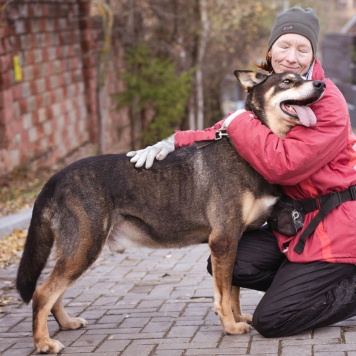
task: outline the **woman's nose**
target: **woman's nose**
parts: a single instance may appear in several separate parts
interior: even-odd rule
[[[296,51],[294,49],[290,48],[288,51],[287,56],[287,58],[286,58],[289,62],[293,63],[296,62]]]

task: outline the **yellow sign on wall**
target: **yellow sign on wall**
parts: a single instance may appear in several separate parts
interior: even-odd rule
[[[16,82],[22,81],[22,70],[20,62],[20,59],[18,55],[15,55],[13,58],[14,74],[14,78]]]

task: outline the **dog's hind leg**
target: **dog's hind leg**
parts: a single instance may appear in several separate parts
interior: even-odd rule
[[[70,318],[66,312],[63,306],[62,300],[65,293],[61,293],[63,294],[58,298],[51,311],[52,313],[59,325],[62,330],[73,330],[78,329],[87,325],[87,321],[85,319],[81,318]]]
[[[231,299],[232,286],[231,284],[234,261],[236,256],[237,244],[239,234],[235,234],[231,235],[223,234],[213,230],[209,238],[209,244],[211,251],[211,256],[215,290],[214,303],[215,311],[218,315],[224,331],[227,334],[241,334],[251,331],[251,326],[243,321],[236,322],[233,313]]]
[[[57,353],[65,347],[60,342],[49,337],[47,322],[48,316],[51,310],[61,329],[77,329],[86,325],[86,320],[79,318],[70,319],[63,307],[62,301],[63,295],[68,288],[91,264],[79,256],[75,255],[69,259],[64,260],[58,260],[52,272],[49,277],[41,286],[37,288],[33,296],[33,333],[35,346],[40,353]],[[86,254],[85,250],[78,249],[80,253]]]
[[[69,318],[63,307],[62,301],[63,295],[69,286],[73,284],[89,267],[95,261],[99,255],[105,242],[105,238],[100,238],[100,236],[95,239],[90,235],[85,238],[79,238],[74,252],[72,251],[70,257],[67,256],[68,252],[63,245],[61,250],[57,252],[58,258],[56,263],[52,272],[44,284],[37,288],[33,296],[33,333],[35,345],[38,351],[44,353],[57,353],[65,347],[58,341],[50,338],[48,332],[47,319],[50,311],[52,311],[54,316],[62,329],[76,329],[84,326],[88,323],[82,318]]]
[[[240,302],[240,287],[234,286],[232,286],[231,299],[232,313],[233,311],[234,318],[236,322],[245,322],[251,325],[252,321],[252,316],[249,314],[242,314]]]
[[[39,353],[58,353],[65,347],[58,341],[50,338],[49,335],[47,321],[49,313],[53,306],[65,291],[69,284],[61,280],[59,285],[59,279],[54,276],[53,271],[52,273],[45,283],[36,289],[33,295],[33,331],[34,343]]]

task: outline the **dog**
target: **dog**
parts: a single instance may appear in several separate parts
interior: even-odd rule
[[[155,162],[151,169],[135,168],[125,154],[112,154],[89,157],[75,162],[52,176],[44,186],[34,204],[33,213],[23,254],[19,265],[16,284],[19,294],[26,303],[33,301],[33,334],[35,347],[42,353],[57,353],[65,347],[60,342],[49,337],[47,322],[49,312],[53,314],[61,329],[78,329],[88,324],[83,318],[69,318],[62,304],[62,299],[65,292],[96,260],[107,242],[111,250],[118,251],[134,246],[143,246],[153,248],[176,248],[208,242],[211,252],[215,294],[214,305],[224,332],[228,334],[241,334],[250,331],[251,315],[241,315],[238,288],[231,288],[232,273],[239,238],[246,229],[257,228],[265,222],[281,193],[278,186],[270,184],[245,161],[238,154],[229,139],[225,138],[176,150],[163,160]],[[247,92],[246,109],[254,112],[261,121],[282,139],[293,126],[303,124],[307,126],[312,124],[313,119],[298,117],[298,110],[311,111],[305,107],[319,99],[323,93],[325,85],[320,81],[307,81],[298,75],[289,73],[267,75],[259,72],[245,71],[234,71],[235,75]],[[37,281],[54,245],[56,251],[54,268],[45,282],[36,288]]]

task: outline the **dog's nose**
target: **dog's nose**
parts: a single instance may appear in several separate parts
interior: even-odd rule
[[[325,88],[326,86],[326,85],[323,81],[319,80],[315,80],[313,83],[314,87],[318,88],[319,89]]]

